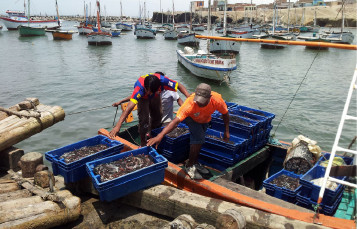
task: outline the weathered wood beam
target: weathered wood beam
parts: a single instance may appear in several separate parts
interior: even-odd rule
[[[218,217],[226,211],[231,209],[240,212],[244,215],[246,221],[247,227],[262,228],[326,228],[320,226],[300,221],[269,213],[259,210],[242,206],[232,203],[216,199],[203,196],[190,192],[183,191],[172,187],[162,185],[158,185],[147,189],[133,193],[121,199],[121,202],[129,205],[173,218],[175,218],[183,214],[189,214],[199,223],[206,223],[214,226]]]

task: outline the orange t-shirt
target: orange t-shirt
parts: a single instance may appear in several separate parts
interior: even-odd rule
[[[190,117],[195,121],[199,123],[207,123],[211,120],[211,116],[216,110],[225,115],[228,111],[227,105],[226,104],[219,93],[212,91],[210,101],[207,106],[203,107],[199,107],[193,100],[195,95],[195,93],[194,93],[188,97],[179,109],[176,116],[177,117],[181,120],[182,122],[185,118]]]

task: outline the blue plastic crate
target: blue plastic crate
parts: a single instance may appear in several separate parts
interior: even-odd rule
[[[260,128],[266,129],[269,126],[268,117],[266,117],[262,116],[247,112],[243,111],[238,109],[239,106],[237,106],[229,108],[229,113],[233,115],[235,115],[256,121],[258,122]]]
[[[182,147],[183,145],[189,148],[190,137],[190,133],[186,133],[176,138],[168,137],[170,136],[165,135],[162,140],[158,146],[159,149],[172,151],[174,152],[178,147]],[[151,133],[153,137],[157,136],[163,129],[165,127],[161,127],[151,131]],[[177,127],[189,129],[188,128],[185,124],[181,123]]]
[[[291,172],[284,169],[282,169],[282,170],[270,177],[263,181],[263,185],[266,189],[266,193],[270,195],[288,202],[295,203],[296,199],[296,195],[299,191],[301,187],[301,185],[298,186],[295,190],[291,190],[284,187],[280,187],[276,185],[269,183],[272,181],[276,178],[282,176],[280,175],[284,175],[295,178],[299,178],[302,176]]]
[[[248,131],[253,135],[256,134],[257,130],[259,129],[258,122],[253,120],[238,116],[234,115],[230,115],[230,117],[234,117],[235,116],[241,119],[247,123],[249,124],[247,125],[245,125],[237,122],[233,122],[232,119],[230,119],[229,126],[235,127]],[[216,111],[210,116],[212,117],[211,121],[212,123],[216,122],[225,124],[224,123],[223,120],[221,117],[221,113],[220,113]]]
[[[201,164],[206,165],[210,167],[214,168],[220,171],[222,171],[228,168],[233,166],[234,164],[238,163],[238,161],[230,158],[227,158],[220,156],[219,155],[216,151],[204,148],[203,146],[200,151],[199,158],[200,159],[198,159]]]
[[[326,170],[325,168],[321,166],[315,165],[299,179],[302,186],[302,188],[300,194],[304,197],[309,198],[313,201],[317,202],[319,195],[319,194],[321,187],[314,184],[311,181],[318,178],[324,177],[325,172]],[[344,185],[338,184],[336,190],[331,190],[327,188],[325,190],[324,195],[322,201],[322,203],[326,205],[330,205],[335,202],[335,201],[344,189]],[[345,177],[334,177],[338,179],[344,180],[347,178]]]
[[[164,150],[160,152],[158,152],[162,155],[169,161],[173,163],[179,163],[185,161],[189,156],[189,150],[184,151],[180,152],[173,152],[168,150]]]
[[[164,179],[164,173],[165,169],[168,165],[168,161],[161,155],[159,155],[155,149],[151,147],[145,147],[135,150],[129,151],[116,155],[104,158],[94,161],[86,163],[86,169],[92,180],[94,187],[98,190],[101,201],[111,201],[136,191],[144,189],[149,187],[155,185],[162,183]],[[102,182],[99,175],[94,174],[93,169],[97,166],[101,164],[108,163],[122,159],[131,155],[135,156],[141,154],[149,155],[153,160],[154,164],[149,166],[124,175],[109,181]]]
[[[247,140],[239,137],[232,136],[231,135],[229,140],[235,144],[230,144],[222,140],[220,140],[208,137],[207,135],[212,135],[220,138],[223,137],[224,133],[222,132],[216,131],[212,129],[207,129],[206,133],[205,142],[203,145],[204,148],[210,149],[218,151],[222,153],[222,156],[234,158],[238,159],[237,156],[242,155],[247,151]]]
[[[227,105],[228,109],[231,108],[238,106],[238,104],[233,102],[229,102],[225,101],[226,105]]]
[[[342,199],[343,193],[344,192],[342,192],[331,205],[329,205],[322,203],[320,205],[321,208],[320,213],[331,216],[335,213]],[[314,208],[317,204],[317,202],[313,201],[310,199],[299,194],[301,194],[302,193],[297,193],[296,198],[296,204],[300,206],[311,210],[315,210]]]
[[[271,124],[273,119],[275,118],[275,114],[269,112],[256,109],[244,106],[239,105],[236,107],[234,107],[238,110],[246,112],[251,113],[265,117],[269,118],[268,119],[267,121],[268,125],[273,125]]]
[[[316,164],[319,165],[320,165],[321,162],[327,160],[329,160],[331,154],[329,153],[323,153],[322,155]],[[335,155],[335,157],[338,157],[343,158],[343,159],[347,166],[348,165],[352,165],[353,161],[353,157],[344,157],[339,155]]]
[[[80,141],[76,143],[53,150],[45,153],[45,158],[51,162],[54,175],[62,175],[66,183],[71,182],[75,182],[88,176],[85,167],[85,163],[100,158],[120,153],[124,146],[122,143],[108,138],[108,137],[102,135],[98,135],[93,137]],[[109,147],[109,148],[87,156],[76,161],[70,163],[66,163],[63,159],[59,159],[64,153],[79,149],[85,146],[94,146],[99,144],[103,144]]]

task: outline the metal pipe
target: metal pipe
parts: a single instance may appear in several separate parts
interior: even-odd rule
[[[277,40],[257,39],[237,38],[219,37],[215,36],[211,36],[195,35],[196,38],[203,39],[223,40],[227,40],[245,42],[267,43],[279,44],[292,45],[311,46],[318,47],[325,47],[342,49],[353,50],[357,50],[357,45],[341,44],[325,42],[311,42],[301,41],[281,40]]]

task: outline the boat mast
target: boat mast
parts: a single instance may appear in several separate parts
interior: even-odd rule
[[[194,2],[190,2],[190,22],[189,33],[191,33],[192,29],[192,3]]]
[[[342,3],[342,13],[341,11],[342,15],[342,22],[341,29],[341,33],[343,33],[344,29],[344,5],[345,1],[343,0]]]
[[[28,5],[27,3],[28,11],[28,27],[30,27],[30,0],[28,0]]]
[[[273,36],[275,33],[275,29],[276,17],[275,19],[276,15],[276,3],[274,0],[274,4],[273,19]]]
[[[121,15],[121,21],[123,17],[122,8],[122,1],[120,1],[120,5]]]
[[[227,12],[226,14],[227,6],[227,0],[225,0],[224,11],[224,17],[223,32],[223,36],[226,36],[227,32]]]
[[[175,22],[174,15],[175,17],[174,10],[174,0],[172,0],[173,6],[172,16],[173,18],[172,17],[173,23],[173,28],[175,28]]]
[[[252,0],[251,0],[250,9],[250,25],[252,25],[252,13],[253,15],[252,8]]]
[[[207,29],[210,34],[211,30],[211,0],[208,0],[208,16],[207,25]]]
[[[287,25],[288,34],[290,31],[289,27],[290,21],[290,0],[288,2],[289,6],[288,4],[288,17],[287,22],[288,20],[288,27]]]
[[[160,7],[162,18],[162,25],[163,23],[163,13],[161,5],[161,0],[160,1]]]
[[[57,0],[56,1],[56,10],[57,14],[58,26],[60,26],[60,21],[58,7]]]
[[[99,0],[97,0],[97,21],[98,33],[102,32],[101,31],[100,18],[100,5]]]

